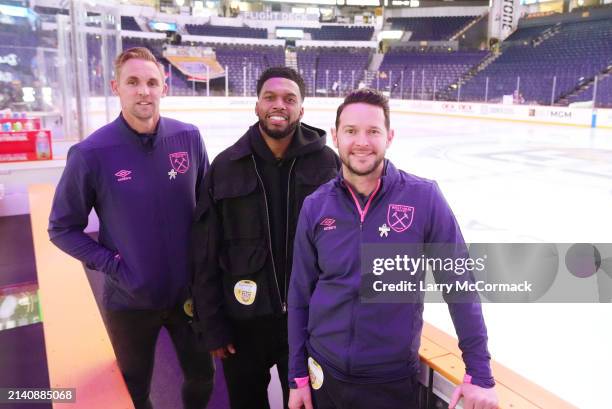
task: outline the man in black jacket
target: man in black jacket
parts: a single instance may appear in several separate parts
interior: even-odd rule
[[[271,367],[277,365],[286,408],[288,397],[287,292],[292,259],[293,243],[299,212],[305,197],[336,175],[340,166],[338,157],[325,143],[326,135],[323,130],[300,123],[303,114],[304,82],[298,73],[287,66],[267,69],[258,80],[255,112],[259,119],[237,142],[216,157],[208,171],[197,207],[193,241],[195,323],[200,326],[207,346],[214,356],[222,359],[232,409],[247,408],[269,408],[267,393]]]

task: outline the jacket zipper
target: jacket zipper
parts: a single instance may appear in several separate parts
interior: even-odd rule
[[[273,252],[271,241],[270,220],[269,211],[267,201],[267,196],[264,184],[262,179],[258,171],[255,159],[253,154],[251,154],[251,158],[254,166],[255,171],[264,194],[264,199],[266,212],[267,222],[268,240],[269,248],[271,259],[274,278],[280,302],[280,305],[283,313],[286,313],[286,306],[283,301],[280,289],[276,272],[274,257]]]
[[[380,188],[381,183],[381,179],[378,179],[376,187],[367,202],[365,206],[362,210],[358,200],[350,185],[345,183],[353,199],[355,205],[360,216],[360,229],[362,229],[365,217],[374,198],[378,192]]]
[[[284,291],[285,297],[282,301],[282,306],[283,312],[287,312],[288,290],[288,267],[289,263],[288,261],[289,253],[288,255],[289,243],[289,223],[290,201],[290,193],[291,177],[293,168],[297,158],[294,158],[290,166],[288,175],[287,190],[286,222],[285,228],[286,226],[285,259],[285,264],[284,287]]]
[[[379,179],[377,183],[376,187],[362,210],[358,200],[355,194],[349,184],[345,184],[351,195],[359,215],[360,221],[360,232],[359,243],[361,244],[363,237],[363,225],[367,213],[374,198],[380,189],[381,179]],[[355,309],[356,303],[354,301],[351,308],[351,323],[350,328],[348,350],[347,365],[348,373],[351,374],[352,358],[352,351],[355,329]]]

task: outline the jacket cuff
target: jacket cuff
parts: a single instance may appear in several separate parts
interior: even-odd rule
[[[290,368],[288,375],[289,387],[292,389],[297,389],[301,386],[298,385],[298,380],[305,379],[308,384],[310,379],[308,370],[306,366],[299,368],[294,368],[291,371],[291,363]],[[299,381],[302,382],[304,381]]]
[[[310,386],[309,385],[309,377],[307,376],[308,377],[295,378],[295,382],[298,389],[299,389]]]
[[[114,277],[116,277],[118,273],[119,269],[119,266],[122,261],[122,256],[118,253],[116,253],[109,262],[109,269],[106,273]]]
[[[471,384],[479,386],[483,388],[492,388],[496,385],[494,378],[483,378],[473,377],[470,375],[466,373],[463,380],[463,383]]]

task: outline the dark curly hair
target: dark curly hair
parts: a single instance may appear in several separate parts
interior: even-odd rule
[[[259,97],[263,85],[268,79],[273,78],[285,78],[295,82],[298,86],[300,93],[300,97],[303,102],[305,95],[305,86],[304,81],[300,74],[292,68],[288,67],[272,67],[267,69],[262,73],[257,82],[256,88],[257,96]]]

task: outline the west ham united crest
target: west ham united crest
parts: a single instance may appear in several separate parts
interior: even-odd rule
[[[177,172],[181,174],[186,173],[189,169],[190,165],[188,152],[176,152],[170,154],[169,157],[172,168]]]
[[[388,208],[387,219],[387,226],[391,228],[394,232],[400,233],[406,230],[410,227],[412,223],[415,210],[414,207],[410,206],[395,204],[390,204]]]

